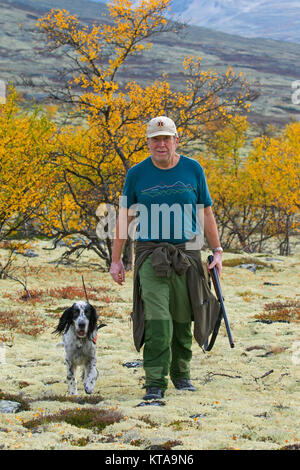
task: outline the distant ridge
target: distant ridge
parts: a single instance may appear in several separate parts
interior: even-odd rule
[[[205,27],[219,31],[250,38],[258,37],[277,40],[300,43],[300,4],[299,0],[202,0],[172,0],[171,5],[171,13],[174,13],[180,17],[182,21],[186,21],[192,25]],[[107,3],[107,0],[92,0],[95,2],[100,2]]]
[[[153,47],[142,56],[131,58],[120,78],[124,83],[132,79],[145,84],[160,78],[163,72],[167,72],[169,81],[174,89],[181,89],[185,83],[181,65],[184,57],[191,55],[202,57],[203,70],[211,69],[225,71],[230,64],[236,72],[242,71],[249,81],[256,81],[260,83],[262,96],[252,104],[250,116],[252,121],[283,125],[291,119],[300,120],[300,105],[292,103],[292,85],[296,80],[300,80],[300,45],[266,39],[248,39],[231,34],[227,34],[196,26],[189,26],[180,37],[171,34],[158,37],[153,41]],[[77,0],[0,0],[0,78],[6,82],[18,83],[21,74],[38,82],[44,76],[58,82],[56,70],[62,67],[62,61],[52,54],[37,55],[37,45],[27,30],[35,27],[36,19],[52,8],[63,8],[78,16],[84,23],[91,24],[95,22],[108,21],[105,15],[106,8],[103,4],[89,1]],[[43,96],[31,90],[22,90],[26,93],[34,93],[35,99],[40,100]]]

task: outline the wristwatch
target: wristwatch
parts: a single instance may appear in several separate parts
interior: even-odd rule
[[[223,248],[221,247],[215,247],[217,248],[213,248],[212,251],[214,253],[218,252],[222,253],[223,252]]]

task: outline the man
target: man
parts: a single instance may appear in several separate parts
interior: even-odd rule
[[[137,235],[134,282],[133,311],[132,315],[134,340],[137,351],[144,344],[143,361],[146,377],[146,389],[145,400],[162,398],[168,385],[167,375],[169,375],[176,389],[192,391],[196,390],[190,380],[190,363],[192,356],[192,343],[191,322],[194,321],[194,336],[201,347],[212,331],[219,313],[219,304],[209,289],[205,279],[199,247],[196,242],[201,234],[199,219],[203,219],[204,234],[214,254],[214,260],[208,268],[216,267],[220,276],[222,267],[222,253],[216,223],[211,207],[212,203],[203,170],[199,163],[176,152],[179,140],[175,124],[171,119],[165,116],[159,116],[149,121],[147,129],[147,140],[150,156],[130,169],[127,175],[124,188],[122,206],[116,228],[110,272],[113,278],[121,286],[126,278],[121,258],[122,250],[134,217],[138,214],[138,226],[134,226]]]

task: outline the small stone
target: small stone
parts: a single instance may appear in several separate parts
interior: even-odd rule
[[[123,363],[123,367],[124,366],[128,368],[132,368],[141,367],[143,366],[143,361],[141,360],[137,360],[135,361],[134,361]]]
[[[29,250],[28,248],[24,254],[25,257],[38,257],[38,254],[36,253],[32,250]]]
[[[13,413],[17,412],[21,408],[21,404],[18,402],[11,401],[7,400],[0,400],[0,413]]]
[[[242,268],[250,270],[250,271],[255,273],[257,269],[261,269],[265,267],[263,265],[251,264],[241,264],[236,267],[241,268]]]

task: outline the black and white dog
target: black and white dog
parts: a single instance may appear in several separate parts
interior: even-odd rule
[[[63,334],[63,343],[66,355],[67,376],[69,395],[77,395],[77,389],[76,370],[78,366],[83,366],[83,371],[82,378],[84,382],[84,386],[85,392],[89,394],[93,393],[98,374],[96,366],[97,361],[96,350],[97,329],[107,325],[102,324],[97,327],[97,321],[98,317],[95,308],[87,302],[83,301],[77,301],[70,307],[65,310],[62,315],[56,328],[53,333]]]

